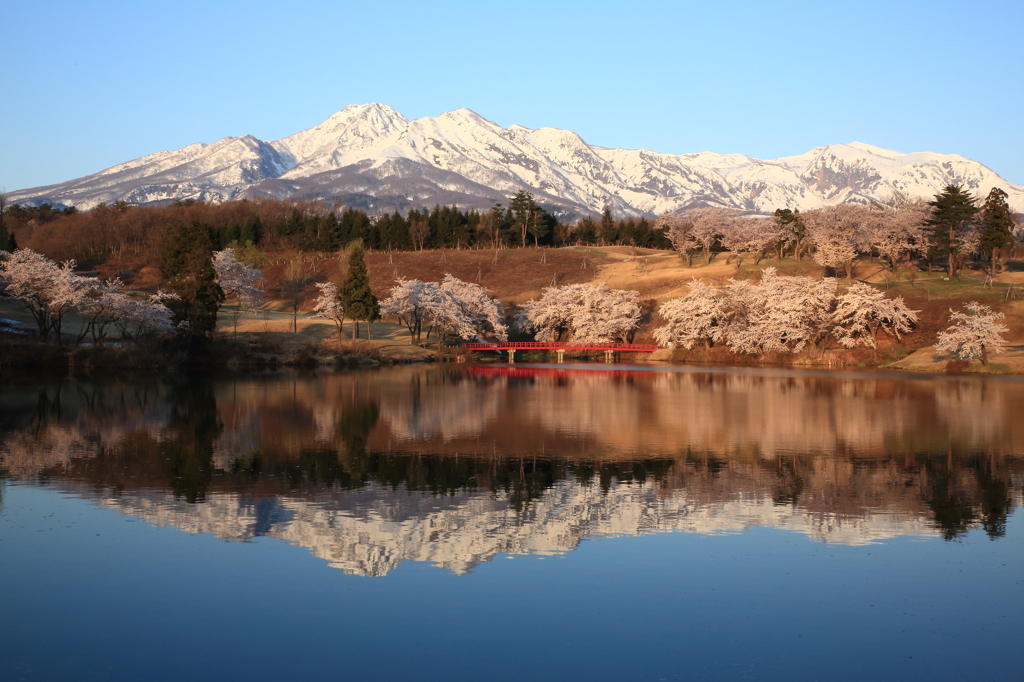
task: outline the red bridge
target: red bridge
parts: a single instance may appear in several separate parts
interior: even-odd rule
[[[520,350],[556,350],[557,360],[561,364],[564,360],[565,350],[577,350],[590,351],[599,350],[604,351],[606,362],[610,363],[614,361],[615,354],[621,352],[652,352],[660,348],[654,344],[637,344],[610,342],[606,343],[567,342],[470,342],[461,344],[464,349],[482,351],[508,351],[510,364],[515,362],[515,351]]]

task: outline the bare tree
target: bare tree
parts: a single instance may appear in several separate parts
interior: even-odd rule
[[[297,312],[304,298],[305,291],[309,283],[308,273],[301,260],[295,259],[287,263],[284,279],[281,284],[281,295],[291,305],[293,313],[293,332],[297,333]]]
[[[411,220],[409,224],[409,233],[417,250],[423,250],[425,246],[425,242],[429,234],[430,228],[428,222],[423,220]]]

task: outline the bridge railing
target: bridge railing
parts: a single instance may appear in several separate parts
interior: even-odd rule
[[[468,342],[460,345],[467,350],[597,350],[631,352],[652,352],[658,349],[657,344],[639,344],[621,343],[547,342]]]

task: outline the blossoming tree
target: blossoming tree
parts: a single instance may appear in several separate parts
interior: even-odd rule
[[[999,353],[1006,344],[1001,335],[1008,331],[1007,327],[997,321],[1004,318],[1004,313],[992,311],[990,307],[976,302],[969,302],[965,304],[966,313],[949,310],[954,324],[938,334],[937,351],[941,353],[953,353],[963,360],[980,359],[983,365],[988,365],[988,352]]]
[[[576,284],[545,288],[542,298],[526,303],[516,319],[516,327],[527,332],[533,332],[537,341],[556,341],[569,340],[594,343],[607,342],[618,339],[625,340],[628,334],[637,327],[641,314],[638,292],[609,289],[604,282],[598,285]]]

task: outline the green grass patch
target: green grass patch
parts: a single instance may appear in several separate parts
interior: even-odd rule
[[[1003,363],[989,363],[985,369],[986,372],[990,373],[1003,374],[1007,374],[1011,372],[1010,365]]]

